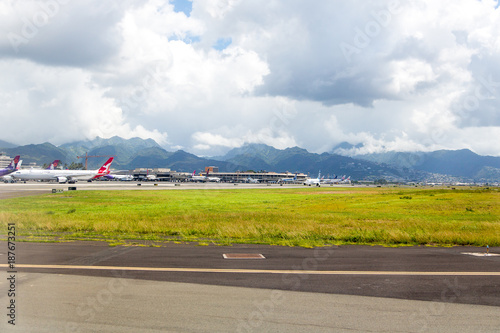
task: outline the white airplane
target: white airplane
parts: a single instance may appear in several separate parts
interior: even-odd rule
[[[149,174],[149,170],[147,168],[147,172],[146,179],[148,181],[157,181],[157,176],[154,174]]]
[[[102,176],[102,178],[110,179],[111,180],[128,181],[132,181],[134,177],[131,175],[115,175],[110,174]]]
[[[194,170],[191,176],[190,180],[195,182],[202,181],[200,182],[205,182],[207,181],[207,177],[200,174],[198,177],[196,174],[196,170]]]
[[[220,182],[221,179],[218,177],[209,177],[209,170],[206,175],[207,176],[203,176],[200,172],[199,176],[196,175],[196,169],[192,174],[190,180],[190,181],[199,182]]]
[[[341,181],[341,183],[348,184],[350,184],[351,183],[350,176],[346,179],[345,180],[345,176],[344,176]]]
[[[314,179],[307,179],[304,183],[304,185],[312,186],[313,185],[320,187],[321,181],[320,176],[321,178],[321,174],[319,171],[318,178]]]
[[[107,160],[100,169],[96,170],[68,170],[46,169],[41,169],[19,170],[11,174],[14,179],[27,180],[55,180],[60,183],[64,183],[68,182],[73,183],[79,178],[83,178],[89,180],[95,179],[109,174],[110,172],[109,168],[113,160],[113,156]]]
[[[334,178],[326,179],[322,179],[322,182],[326,184],[338,184],[343,180],[339,179],[335,174]]]
[[[290,182],[292,182],[297,180],[297,174],[294,174],[296,175],[292,178],[282,178],[278,181],[281,183]]]
[[[221,179],[218,177],[209,177],[209,171],[207,171],[206,178],[209,182],[220,182]]]
[[[339,178],[336,176],[332,179],[322,179],[322,182],[328,184],[351,184],[350,175],[347,179],[345,175],[341,178]]]
[[[248,183],[260,183],[258,179],[254,179],[250,177],[248,177],[247,180]]]

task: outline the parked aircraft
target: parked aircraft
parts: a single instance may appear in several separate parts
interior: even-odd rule
[[[200,173],[201,174],[197,176],[196,173],[196,169],[192,174],[190,180],[190,181],[199,182],[220,182],[221,179],[218,177],[209,177],[209,172],[208,170],[206,176],[204,176]]]
[[[55,160],[46,168],[49,170],[54,170],[58,165],[60,161],[61,160]]]
[[[206,178],[209,182],[220,182],[221,179],[218,177],[209,177],[209,171],[207,171]]]
[[[339,177],[335,175],[334,178],[326,179],[322,179],[322,182],[326,184],[339,184],[341,181],[341,179],[337,178]]]
[[[109,175],[105,175],[101,177],[104,178],[111,180],[127,181],[131,181],[135,178],[131,175],[117,175],[107,174]]]
[[[350,175],[347,179],[345,175],[341,178],[339,178],[336,176],[332,179],[321,179],[321,183],[330,184],[351,184]]]
[[[196,170],[194,170],[191,176],[190,180],[195,182],[202,181],[200,182],[205,182],[207,181],[207,177],[200,174],[198,177],[196,174]]]
[[[16,171],[20,166],[20,164],[18,167],[18,165],[20,161],[20,155],[18,155],[14,157],[14,158],[7,167],[8,168],[0,169],[0,176],[4,176],[12,173]]]
[[[345,176],[344,176],[341,181],[340,183],[346,184],[350,184],[351,183],[350,176],[346,179],[345,180]]]
[[[247,183],[260,183],[258,179],[254,179],[250,177],[247,178]]]
[[[282,178],[278,181],[281,183],[289,182],[293,182],[297,180],[297,174],[294,174],[296,175],[292,178]]]
[[[308,179],[304,182],[304,186],[305,185],[311,186],[314,185],[319,187],[321,183],[321,178],[320,180],[321,175],[321,171],[320,173],[319,171],[318,178],[314,179]]]
[[[76,182],[76,180],[81,178],[89,180],[95,179],[102,176],[110,174],[109,168],[113,160],[113,156],[107,160],[100,169],[96,170],[73,170],[41,169],[19,170],[11,174],[13,178],[23,180],[55,180],[60,183],[64,183],[68,182],[72,183]]]

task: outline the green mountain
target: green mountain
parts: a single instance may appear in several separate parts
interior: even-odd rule
[[[354,179],[372,179],[385,178],[391,180],[416,180],[422,177],[422,173],[414,172],[410,169],[404,168],[397,168],[381,163],[359,160],[336,154],[331,154],[327,153],[319,154],[311,153],[304,149],[297,147],[289,148],[281,150],[262,144],[249,144],[242,147],[233,149],[224,156],[218,159],[236,164],[245,165],[247,169],[283,172],[287,171],[292,172],[302,172],[315,177],[319,172],[326,177],[349,175]]]
[[[19,145],[12,144],[12,143],[1,140],[0,141],[0,149],[10,148],[14,148],[18,146]]]
[[[315,178],[319,172],[326,177],[349,175],[356,180],[373,180],[380,179],[404,181],[443,180],[453,181],[462,180],[469,181],[496,182],[500,181],[500,157],[480,156],[468,150],[444,150],[426,153],[422,152],[393,152],[355,156],[351,157],[333,153],[314,154],[298,147],[279,149],[262,144],[249,144],[230,150],[226,155],[212,158],[199,157],[181,150],[174,152],[168,152],[151,139],[145,140],[139,138],[125,139],[118,137],[107,139],[99,138],[65,144],[57,147],[49,143],[1,149],[11,156],[20,155],[25,163],[35,162],[39,165],[47,164],[58,158],[63,164],[86,163],[83,158],[78,159],[77,156],[100,156],[88,158],[88,168],[95,169],[102,165],[109,156],[114,156],[113,169],[155,168],[169,168],[173,170],[187,172],[200,171],[209,166],[217,166],[221,172],[228,172],[252,170],[257,171],[295,172],[306,173]],[[343,145],[344,149],[350,149],[349,145]]]
[[[479,155],[467,149],[461,150],[442,150],[431,152],[391,152],[354,156],[357,158],[368,161],[387,164],[396,167],[403,167],[426,172],[459,177],[471,180],[482,181],[499,181],[500,179],[497,175],[497,169],[500,169],[500,157],[484,156]]]
[[[55,146],[47,142],[42,144],[32,144],[13,148],[3,149],[7,155],[13,156],[17,155],[21,155],[21,160],[22,158],[24,164],[32,163],[36,163],[39,165],[48,164],[57,159],[63,163],[68,163],[66,152],[65,150]]]
[[[137,138],[125,139],[116,136],[108,139],[105,139],[98,137],[92,140],[79,141],[61,145],[60,147],[66,151],[71,162],[76,162],[85,163],[85,159],[77,159],[77,156],[83,157],[87,154],[89,156],[102,156],[98,158],[88,158],[88,168],[96,168],[101,166],[105,161],[107,156],[114,156],[113,168],[127,168],[130,162],[141,152],[150,148],[156,148],[165,152],[154,140]]]

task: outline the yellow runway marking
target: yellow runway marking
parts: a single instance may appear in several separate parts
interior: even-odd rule
[[[434,272],[412,271],[332,271],[310,270],[274,270],[252,269],[226,269],[204,268],[171,268],[149,267],[130,267],[108,266],[86,266],[64,265],[39,265],[19,264],[15,266],[18,269],[26,268],[39,269],[51,269],[60,270],[64,269],[85,270],[109,270],[159,272],[182,272],[205,273],[229,273],[252,274],[298,274],[321,275],[385,275],[408,276],[500,276],[500,272]],[[7,264],[1,264],[0,267],[4,268],[8,268]]]

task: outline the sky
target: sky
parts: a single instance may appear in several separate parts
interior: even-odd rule
[[[281,149],[298,146],[317,153],[330,152],[343,141],[359,147],[343,153],[356,154],[391,151],[429,151],[441,149],[470,149],[479,154],[500,156],[500,11],[497,0],[400,0],[305,1],[301,0],[106,0],[22,0],[0,0],[0,140],[21,144],[50,142],[56,145],[99,137],[108,138],[113,136],[151,138],[170,151],[181,149],[202,156],[216,156],[248,143],[262,143]]]

